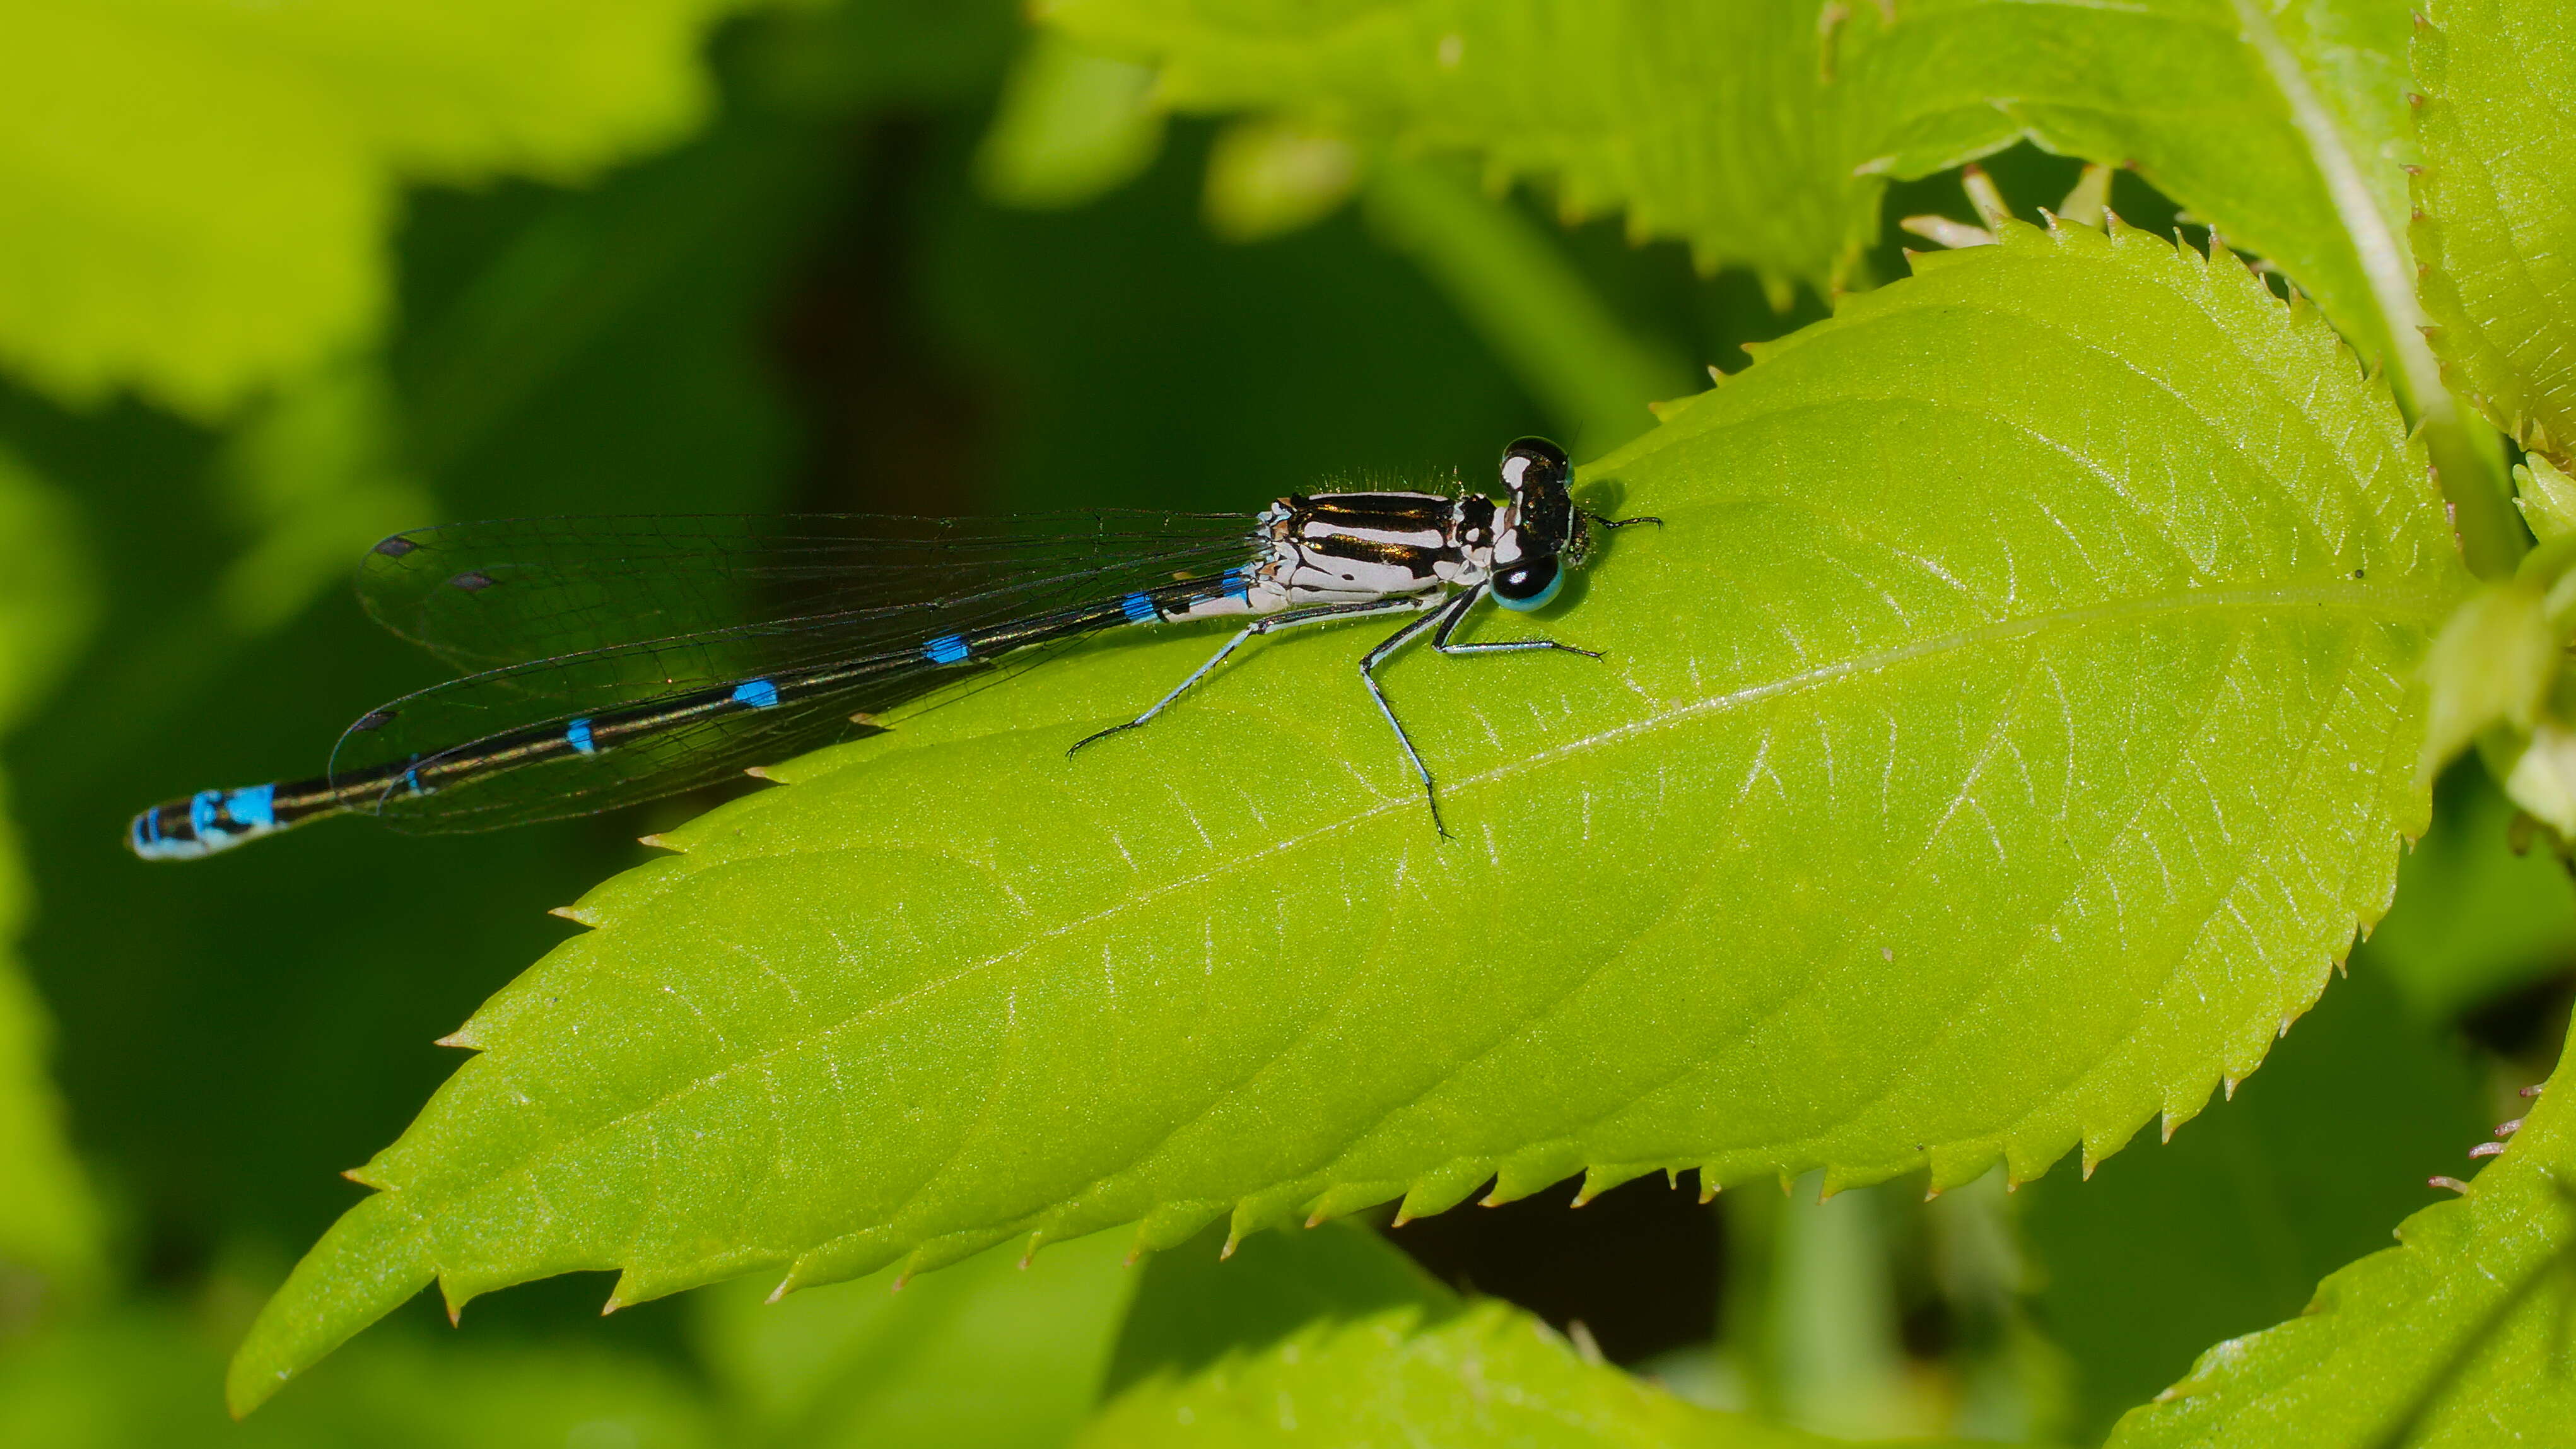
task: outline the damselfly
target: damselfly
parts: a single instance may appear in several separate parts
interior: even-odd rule
[[[1434,779],[1374,674],[1391,653],[1426,634],[1444,656],[1583,649],[1547,639],[1457,643],[1452,637],[1481,598],[1521,612],[1547,605],[1590,548],[1593,530],[1656,520],[1603,518],[1574,505],[1567,456],[1546,439],[1522,438],[1504,452],[1506,498],[1397,491],[1289,495],[1255,516],[1115,512],[991,521],[828,515],[733,518],[561,518],[461,524],[415,529],[380,541],[364,561],[358,592],[376,620],[469,673],[370,711],[344,731],[323,777],[194,794],[135,817],[128,842],[145,859],[194,858],[325,816],[361,813],[423,831],[477,830],[579,815],[689,790],[875,727],[875,716],[975,672],[1042,658],[1041,648],[1120,628],[1250,616],[1211,658],[1136,718],[1073,742],[1072,751],[1155,718],[1250,638],[1301,625],[1401,613],[1419,614],[1362,657],[1359,675],[1420,781],[1444,836]]]

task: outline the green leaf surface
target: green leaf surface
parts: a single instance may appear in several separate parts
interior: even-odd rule
[[[245,6],[190,0],[115,0],[82,6],[7,0],[0,13],[0,261],[0,361],[58,398],[88,402],[126,385],[191,414],[218,414],[261,385],[366,343],[390,305],[384,238],[405,180],[464,182],[503,173],[578,181],[618,158],[673,141],[699,122],[709,101],[697,54],[704,27],[740,0],[641,0],[619,5],[493,0],[402,9],[340,0]]]
[[[2397,1229],[2401,1246],[2376,1253],[2324,1279],[2302,1317],[2211,1349],[2182,1381],[2120,1421],[2111,1449],[2260,1444],[2331,1446],[2474,1446],[2563,1443],[2576,1419],[2576,1375],[2568,1372],[2576,1327],[2576,1078],[2562,1065],[2504,1153],[2484,1167],[2463,1197],[2416,1212]]]
[[[1462,1300],[1367,1230],[1344,1225],[1255,1240],[1220,1264],[1212,1236],[1151,1263],[1120,1343],[1111,1393],[1079,1442],[1088,1449],[1155,1446],[1477,1444],[1524,1446],[1707,1446],[1711,1449],[1791,1449],[1837,1443],[1690,1404],[1579,1351],[1531,1315],[1498,1300]]]
[[[1666,523],[1619,534],[1570,606],[1521,624],[1607,654],[1400,660],[1385,677],[1443,785],[1456,839],[1442,842],[1351,667],[1365,640],[1325,630],[1255,648],[1163,720],[1067,760],[1071,740],[1155,697],[1211,649],[1212,636],[1104,645],[1021,688],[983,690],[777,772],[790,782],[665,836],[680,851],[593,891],[569,940],[450,1038],[478,1053],[359,1180],[379,1189],[328,1232],[261,1317],[236,1364],[235,1401],[246,1405],[435,1278],[453,1301],[552,1272],[620,1268],[619,1303],[757,1270],[807,1285],[1133,1223],[1149,1248],[1229,1217],[1235,1234],[1402,1197],[1416,1215],[1590,1171],[1595,1185],[1687,1165],[1720,1182],[1821,1168],[1835,1187],[1921,1170],[1951,1187],[2002,1161],[2025,1179],[2080,1143],[2093,1158],[2251,1069],[2389,895],[2399,834],[2423,827],[2407,671],[2465,580],[2402,420],[2313,311],[2287,309],[2233,258],[2209,262],[2143,234],[2010,227],[2005,245],[1922,259],[1917,279],[1859,297],[1582,477],[1586,498]]]
[[[2576,90],[2576,16],[2549,0],[2441,0],[2414,46],[2414,64],[2423,96],[2417,124],[2424,162],[2415,179],[2414,245],[2424,267],[2422,298],[2438,328],[2434,340],[2449,379],[2527,447],[2561,454],[2576,446],[2576,259],[2567,242],[2576,232],[2576,119],[2565,102]]]
[[[2393,981],[2372,965],[2377,935],[2352,970],[2227,1104],[2182,1127],[2170,1142],[2122,1154],[2084,1183],[2062,1174],[2033,1185],[2024,1195],[2024,1239],[2037,1260],[2044,1328],[2074,1359],[2080,1415],[2075,1442],[2097,1444],[2120,1414],[2176,1379],[2209,1344],[2295,1315],[2324,1275],[2388,1244],[2391,1226],[2441,1195],[2424,1182],[2428,1174],[2461,1170],[2463,1149],[2484,1133],[2480,1093],[2465,1055],[2410,1014]]]
[[[695,1335],[700,1361],[732,1407],[735,1443],[793,1446],[797,1449],[951,1443],[989,1449],[1049,1449],[1070,1441],[1095,1399],[1138,1274],[1113,1238],[1099,1236],[1022,1261],[1015,1248],[998,1248],[892,1292],[892,1271],[767,1302],[765,1284],[747,1280],[700,1294]]]
[[[1159,61],[1164,97],[1183,109],[1283,109],[1418,147],[1475,151],[1499,174],[1546,176],[1574,216],[1624,208],[1637,235],[1685,239],[1705,266],[1748,265],[1778,282],[1841,283],[1878,230],[1878,199],[1888,179],[1928,175],[2028,138],[2049,149],[2135,170],[2231,239],[2277,261],[2354,336],[2419,352],[2403,241],[2406,7],[2383,0],[2329,0],[2287,7],[2237,0],[2161,0],[2118,6],[1942,0],[1824,6],[1805,0],[1676,6],[1659,0],[1345,0],[1324,6],[1279,0],[1047,0],[1039,14],[1086,41]]]

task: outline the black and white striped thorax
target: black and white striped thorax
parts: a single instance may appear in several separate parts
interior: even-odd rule
[[[1533,608],[1553,596],[1562,569],[1579,566],[1588,545],[1587,517],[1571,504],[1565,462],[1533,450],[1506,456],[1503,476],[1513,493],[1500,501],[1475,493],[1459,495],[1393,491],[1289,495],[1257,515],[1254,540],[1261,554],[1239,574],[1240,588],[1158,612],[1169,620],[1282,613],[1311,607],[1418,598],[1426,608],[1458,590],[1489,586],[1506,607]]]

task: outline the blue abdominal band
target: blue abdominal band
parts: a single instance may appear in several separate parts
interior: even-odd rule
[[[923,646],[923,653],[931,662],[944,665],[962,662],[970,656],[970,647],[961,636],[952,634],[928,641]]]
[[[247,830],[266,830],[274,827],[274,783],[233,790],[226,798],[225,808],[234,820]]]
[[[566,739],[577,753],[586,755],[594,753],[595,749],[588,718],[572,720],[566,729]]]
[[[779,698],[775,685],[766,679],[749,681],[737,687],[731,696],[734,700],[756,708],[766,709],[777,705]]]
[[[1149,596],[1142,593],[1131,593],[1122,600],[1122,610],[1129,623],[1144,624],[1154,622],[1160,618],[1159,612]]]

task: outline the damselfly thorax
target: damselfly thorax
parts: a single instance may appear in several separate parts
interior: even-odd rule
[[[1076,518],[988,521],[814,515],[762,518],[520,520],[414,529],[376,544],[360,575],[361,601],[389,629],[474,672],[370,711],[344,733],[325,776],[200,794],[137,815],[128,842],[144,858],[193,858],[329,814],[368,814],[419,830],[474,830],[579,815],[680,792],[872,728],[875,716],[975,670],[1032,660],[1044,647],[1121,628],[1249,616],[1208,661],[1136,718],[1073,742],[1068,753],[1153,719],[1250,638],[1301,625],[1404,612],[1417,615],[1360,660],[1360,679],[1394,731],[1444,835],[1433,778],[1374,675],[1386,656],[1424,634],[1446,656],[1580,648],[1550,640],[1455,643],[1451,635],[1486,595],[1513,611],[1543,607],[1588,554],[1591,527],[1621,525],[1575,507],[1566,455],[1534,437],[1507,448],[1501,468],[1506,498],[1399,491],[1290,495],[1255,516],[1099,513]]]

